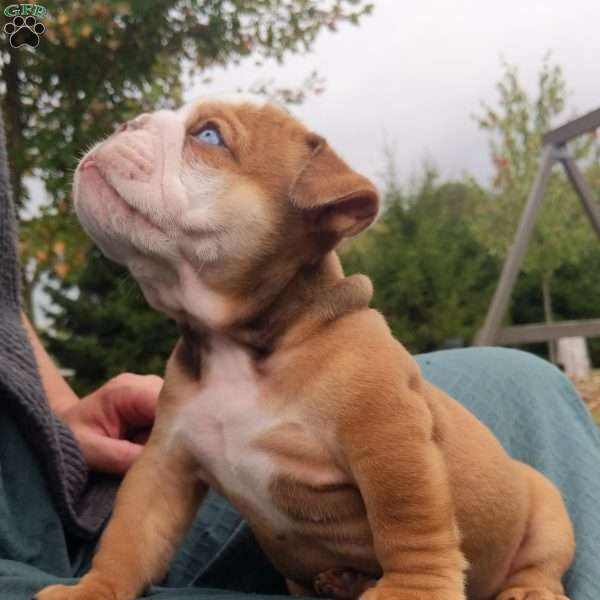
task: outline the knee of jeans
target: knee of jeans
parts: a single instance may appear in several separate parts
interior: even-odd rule
[[[541,379],[547,378],[554,382],[570,381],[560,369],[548,361],[532,353],[518,349],[501,347],[489,347],[484,348],[472,348],[468,350],[474,353],[479,353],[482,360],[496,372],[504,371],[507,375],[520,376],[528,376]]]
[[[469,351],[475,353],[479,353],[482,358],[485,357],[485,361],[493,364],[496,369],[501,368],[510,370],[527,371],[535,373],[551,373],[555,375],[563,376],[562,371],[548,361],[530,352],[525,351],[513,348],[499,347],[483,347],[481,348],[470,348]]]
[[[531,405],[540,402],[551,403],[550,396],[563,399],[565,395],[578,397],[570,380],[556,367],[547,361],[531,353],[515,349],[499,347],[476,347],[438,352],[427,355],[421,355],[418,359],[426,374],[431,375],[435,381],[445,387],[445,383],[451,388],[449,391],[469,396],[487,395],[492,402],[500,397],[506,400],[526,399]]]
[[[547,409],[552,403],[552,398],[564,403],[566,397],[579,398],[578,394],[571,380],[557,367],[548,361],[532,353],[516,349],[496,347],[494,348],[474,348],[469,350],[474,353],[481,353],[478,361],[482,368],[483,372],[497,381],[502,380],[505,393],[511,391],[521,397],[527,397],[528,401],[535,404],[542,402]]]

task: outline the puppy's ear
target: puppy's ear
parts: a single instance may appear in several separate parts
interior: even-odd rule
[[[293,203],[298,207],[305,210],[310,223],[316,230],[334,234],[340,237],[356,235],[370,224],[377,214],[379,201],[377,191],[371,182],[351,169],[331,148],[323,138],[315,134],[309,134],[307,141],[311,151],[308,161],[301,170],[291,188],[290,197]]]

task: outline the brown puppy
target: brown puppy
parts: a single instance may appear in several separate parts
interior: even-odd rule
[[[454,400],[424,380],[414,360],[392,336],[382,316],[368,307],[372,290],[367,277],[344,277],[333,248],[342,237],[357,234],[376,217],[378,196],[371,182],[351,170],[319,136],[311,133],[281,109],[247,96],[201,100],[182,109],[141,115],[91,150],[79,165],[75,178],[75,205],[82,224],[108,257],[127,265],[140,284],[150,304],[181,322],[183,334],[169,361],[155,425],[145,449],[125,479],[90,573],[75,587],[53,586],[38,593],[37,600],[131,600],[162,576],[208,485],[225,494],[247,519],[263,548],[297,594],[311,594],[317,574],[341,568],[380,580],[361,596],[367,600],[387,597],[402,600],[557,600],[564,597],[561,578],[574,556],[573,531],[559,493],[549,481],[528,466],[510,459],[489,430]]]

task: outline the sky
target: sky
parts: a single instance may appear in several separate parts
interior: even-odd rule
[[[309,54],[289,56],[281,67],[271,63],[258,68],[250,59],[238,66],[211,72],[212,82],[193,85],[185,92],[188,100],[203,94],[247,89],[258,80],[274,79],[277,84],[296,86],[315,69],[326,81],[325,93],[308,98],[303,105],[292,107],[292,112],[309,127],[327,138],[332,146],[356,169],[380,183],[385,169],[384,147],[392,146],[399,180],[404,183],[419,171],[425,160],[433,160],[444,178],[460,177],[466,172],[484,183],[490,179],[492,169],[487,138],[471,116],[479,110],[481,100],[494,104],[497,100],[496,85],[502,73],[501,58],[519,67],[523,83],[529,92],[535,93],[536,79],[545,53],[552,51],[553,61],[561,65],[571,94],[564,120],[600,107],[600,0],[594,0],[414,0],[374,0],[375,10],[356,27],[343,23],[336,34],[324,30]]]
[[[303,105],[292,107],[292,112],[309,127],[327,138],[332,146],[356,169],[381,185],[385,168],[384,147],[393,147],[397,173],[400,183],[406,183],[419,172],[425,160],[434,161],[443,178],[460,177],[466,173],[476,177],[484,184],[491,178],[492,168],[486,134],[479,130],[471,115],[477,112],[482,100],[494,104],[497,98],[495,87],[501,75],[501,57],[518,66],[526,89],[535,93],[536,77],[546,53],[552,51],[554,60],[562,66],[571,94],[564,120],[600,107],[600,0],[501,0],[374,0],[375,10],[356,27],[342,23],[337,33],[323,31],[309,54],[288,56],[281,68],[272,62],[258,68],[250,59],[239,66],[210,71],[212,82],[190,86],[186,93],[187,100],[209,93],[230,92],[251,87],[257,81],[274,79],[277,85],[297,86],[315,69],[326,81],[325,93],[308,98]],[[32,181],[34,196],[42,196],[41,183]]]

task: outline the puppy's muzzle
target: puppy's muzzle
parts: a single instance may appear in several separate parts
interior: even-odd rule
[[[146,126],[151,117],[150,113],[143,113],[135,118],[125,122],[119,125],[114,132],[115,134],[120,133],[124,131],[134,131],[142,128]]]

